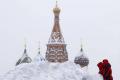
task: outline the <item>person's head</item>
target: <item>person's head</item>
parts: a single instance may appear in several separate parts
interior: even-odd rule
[[[109,60],[105,59],[104,58],[103,63],[107,64],[105,63],[108,63],[108,61]]]

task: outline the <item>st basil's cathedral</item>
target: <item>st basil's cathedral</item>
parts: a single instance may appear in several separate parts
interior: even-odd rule
[[[69,56],[66,48],[67,44],[65,44],[64,38],[61,31],[59,21],[60,10],[61,11],[57,4],[57,2],[55,8],[53,8],[54,18],[54,23],[53,27],[49,40],[47,44],[47,49],[45,54],[45,58],[41,55],[40,51],[40,47],[39,49],[37,57],[38,58],[34,60],[47,61],[53,63],[63,63],[69,60],[68,57]],[[88,57],[84,54],[84,51],[82,45],[81,46],[81,47],[79,55],[75,57],[74,62],[74,63],[78,64],[82,67],[88,66],[89,62],[89,61]],[[16,66],[21,64],[24,63],[31,63],[33,60],[29,57],[27,51],[26,46],[25,44],[25,47],[22,57],[16,62]]]

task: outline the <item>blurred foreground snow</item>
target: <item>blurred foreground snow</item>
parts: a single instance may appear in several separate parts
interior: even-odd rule
[[[51,63],[47,62],[37,63],[33,62],[35,63],[23,64],[22,64],[18,66],[13,70],[11,70],[3,76],[4,78],[2,79],[2,76],[0,80],[99,80],[103,80],[101,76],[99,74],[92,76],[94,75],[89,75],[86,71],[82,70],[79,66],[72,62],[58,63]]]

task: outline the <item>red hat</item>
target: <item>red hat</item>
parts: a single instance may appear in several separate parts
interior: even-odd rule
[[[105,59],[104,58],[103,63],[108,63],[108,61],[109,60]]]

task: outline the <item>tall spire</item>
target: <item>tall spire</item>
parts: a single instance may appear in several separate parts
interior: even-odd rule
[[[53,32],[60,32],[59,17],[60,12],[60,8],[58,6],[58,2],[56,0],[56,5],[54,9],[53,7],[54,17],[54,25]]]
[[[54,24],[53,29],[51,35],[49,39],[49,41],[47,45],[46,58],[49,62],[64,62],[68,60],[68,56],[66,48],[66,44],[65,44],[63,36],[60,29],[59,19],[60,9],[58,6],[57,2],[56,0],[56,5],[54,9],[53,7],[54,17]]]
[[[49,40],[49,44],[53,43],[58,44],[59,43],[64,44],[64,39],[61,32],[60,27],[59,20],[60,8],[58,6],[57,1],[56,4],[55,8],[53,8],[54,16],[54,24],[52,32]]]

